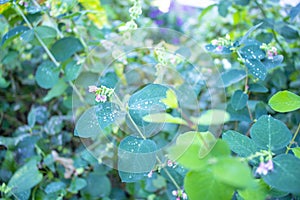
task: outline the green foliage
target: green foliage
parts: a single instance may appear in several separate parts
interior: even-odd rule
[[[185,6],[175,0],[171,2],[169,11],[161,12],[155,1],[120,1],[92,0],[14,1],[0,0],[0,34],[1,38],[0,63],[0,198],[5,199],[70,199],[74,200],[119,199],[250,199],[300,199],[299,151],[300,107],[299,22],[300,4],[293,6],[273,1],[221,0],[204,8]]]
[[[269,104],[272,109],[278,112],[288,112],[296,110],[300,108],[300,96],[288,91],[280,91],[271,97],[268,104]]]
[[[267,149],[276,150],[284,148],[290,141],[292,137],[290,130],[288,129],[284,123],[270,116],[263,116],[258,119],[258,120],[252,127],[250,131],[250,133],[251,137],[258,146],[264,149]]]

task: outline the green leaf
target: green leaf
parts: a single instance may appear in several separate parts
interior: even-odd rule
[[[168,90],[167,90],[166,94],[166,98],[161,100],[164,104],[170,108],[174,109],[178,108],[178,103],[176,95],[174,91],[170,89]]]
[[[248,45],[246,46],[245,46],[240,49],[240,53],[243,58],[246,59],[255,59],[260,60],[264,58],[265,58],[265,52],[261,49],[259,45]]]
[[[234,4],[235,3],[238,5],[245,6],[249,4],[250,0],[234,0]]]
[[[291,149],[296,157],[300,158],[300,147],[296,147]]]
[[[229,145],[231,150],[236,153],[240,156],[243,157],[247,157],[251,155],[256,153],[259,149],[253,140],[252,140],[248,137],[242,134],[232,130],[229,130],[222,134],[222,139],[228,143]]]
[[[60,191],[60,190],[64,190],[66,188],[66,184],[63,182],[60,181],[56,182],[52,182],[46,186],[45,191],[46,194],[54,193]]]
[[[64,69],[65,73],[65,77],[66,81],[72,81],[76,79],[79,75],[81,71],[82,67],[82,65],[77,64],[76,61],[73,61],[69,62],[66,66],[65,71]]]
[[[166,113],[154,113],[156,114],[152,114],[144,116],[143,119],[144,121],[152,123],[171,123],[176,124],[187,125],[187,122],[183,119],[178,117],[174,117],[170,114]]]
[[[281,91],[272,96],[268,103],[272,109],[278,112],[288,112],[296,110],[300,108],[300,96],[286,90],[285,91]]]
[[[68,191],[75,194],[76,193],[80,190],[86,187],[87,185],[87,183],[85,179],[77,177],[75,177],[72,181],[70,187],[69,185]]]
[[[241,70],[233,69],[222,73],[221,76],[221,80],[220,78],[217,82],[219,87],[227,87],[233,84],[238,82],[246,77],[246,74],[244,70]]]
[[[269,188],[267,184],[261,179],[257,179],[255,180],[256,182],[255,187],[243,189],[244,190],[238,190],[238,194],[244,199],[242,200],[254,200],[252,199],[261,200],[265,200],[268,194],[269,190]]]
[[[264,115],[264,116],[260,117],[250,130],[250,133],[251,137],[255,143],[259,146],[264,149],[278,150],[284,148],[290,142],[292,135],[290,131],[283,122],[273,118],[274,117]]]
[[[184,180],[184,188],[187,194],[189,199],[194,200],[201,200],[224,199],[228,200],[232,198],[235,189],[231,186],[225,184],[215,179],[214,175],[211,170],[205,169],[207,170],[199,171],[192,171],[188,172]]]
[[[33,40],[34,38],[34,30],[30,29],[26,31],[21,34],[20,39],[26,42],[29,42]]]
[[[231,102],[230,102],[232,106],[232,108],[236,110],[240,110],[246,106],[247,104],[248,99],[248,95],[242,91],[240,90],[236,90],[232,96],[231,98]]]
[[[229,157],[221,158],[216,159],[215,163],[211,164],[209,167],[212,171],[216,180],[218,180],[223,183],[233,186],[233,187],[242,189],[244,188],[253,187],[255,184],[251,171],[247,163],[245,163],[241,162],[238,158]],[[223,172],[226,171],[226,173]]]
[[[47,45],[54,41],[54,40],[57,36],[57,32],[54,28],[47,26],[37,26],[39,27],[35,27],[34,30],[35,32],[43,42]],[[33,42],[34,44],[39,45],[40,43],[36,38]]]
[[[300,172],[299,168],[300,164],[300,159],[292,155],[288,154],[281,154],[273,159],[274,166],[274,170],[270,172],[265,176],[262,177],[266,183],[272,187],[281,191],[287,192],[295,194],[300,194]]]
[[[51,49],[51,51],[58,62],[64,61],[71,57],[71,56],[77,52],[81,51],[83,49],[83,45],[81,43],[77,38],[71,37],[67,37],[59,40],[55,43],[53,45]]]
[[[229,148],[225,142],[219,140],[217,141],[213,135],[209,132],[196,132],[190,131],[192,132],[187,132],[178,136],[177,140],[175,145],[170,147],[168,150],[168,154],[170,159],[174,160],[179,163],[183,166],[189,169],[196,170],[200,170],[206,167],[208,159],[214,157],[222,156],[231,154]]]
[[[122,180],[122,182],[135,182],[143,178],[147,175],[148,172],[152,170],[156,163],[156,153],[157,147],[154,141],[148,139],[144,139],[132,136],[126,136],[120,143],[118,150],[118,169],[120,177]]]
[[[191,119],[194,123],[205,126],[218,125],[224,124],[226,122],[230,120],[230,116],[227,112],[222,110],[212,109],[213,110],[208,110],[201,115],[201,116],[197,118],[191,117]]]
[[[96,113],[96,108],[95,106],[86,110],[80,117],[76,123],[74,133],[75,136],[78,136],[83,138],[87,138],[91,137],[93,138],[100,134],[101,134],[101,130]]]
[[[296,6],[291,9],[289,15],[292,22],[295,18],[300,12],[300,4],[299,2]]]
[[[218,4],[218,12],[220,16],[225,17],[226,17],[228,13],[228,9],[231,4],[231,2],[223,0]]]
[[[106,103],[100,103],[95,106],[95,110],[99,125],[101,129],[103,129],[116,122],[121,119],[125,116],[125,114],[120,108],[117,104],[109,102],[104,102]]]
[[[260,23],[250,28],[242,38],[239,42],[240,45],[245,43],[246,44],[247,43],[247,39],[251,33],[261,26],[263,23],[263,22]]]
[[[299,34],[297,30],[296,30],[290,26],[286,24],[279,24],[279,25],[275,27],[276,31],[286,39],[288,40],[292,40],[297,39],[299,38]]]
[[[106,176],[102,175],[98,172],[93,172],[89,174],[86,180],[87,182],[87,186],[82,192],[84,196],[91,197],[97,197],[97,198],[101,197],[105,197],[109,195],[111,191],[111,183],[109,179]]]
[[[32,108],[29,113],[27,117],[27,120],[28,124],[31,128],[34,127],[34,126],[36,122],[36,115],[35,108]]]
[[[8,43],[21,34],[26,31],[30,29],[29,28],[25,26],[18,26],[8,31],[2,38],[1,45],[5,48]]]
[[[245,62],[245,64],[248,69],[250,74],[251,74],[256,78],[261,79],[259,80],[264,80],[267,74],[267,72],[266,68],[262,62],[258,60],[254,59],[246,59]]]
[[[44,102],[46,102],[50,100],[55,97],[57,97],[63,94],[64,93],[68,86],[64,81],[63,79],[60,79],[51,89],[43,99]]]
[[[129,113],[133,120],[141,129],[145,129],[145,127],[150,123],[143,121],[143,117],[150,114],[158,113],[162,111],[165,111],[166,107],[164,103],[162,103],[162,99],[166,99],[166,93],[168,90],[168,88],[162,85],[156,84],[149,84],[142,89],[135,93],[130,97],[128,105],[129,107]]]
[[[42,175],[39,171],[37,167],[37,163],[36,160],[31,160],[28,162],[16,171],[9,181],[7,186],[11,188],[13,193],[17,193],[25,191],[30,189],[36,185],[41,181],[43,176]]]
[[[249,91],[259,93],[264,93],[268,92],[268,88],[267,88],[262,85],[257,83],[252,83],[254,84],[250,84],[249,87]]]
[[[55,64],[49,61],[45,61],[40,65],[39,66],[37,70],[35,75],[35,79],[38,85],[43,88],[46,89],[52,88],[57,82],[59,79],[59,68],[55,66]]]

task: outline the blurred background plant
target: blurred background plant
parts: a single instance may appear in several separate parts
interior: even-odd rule
[[[108,49],[113,45],[108,42],[111,38],[124,37],[128,29],[152,27],[169,28],[188,35],[205,49],[209,43],[213,45],[222,38],[227,39],[228,52],[216,52],[212,50],[213,64],[221,74],[226,93],[227,111],[230,115],[230,119],[224,126],[224,131],[233,130],[248,136],[253,124],[263,115],[271,115],[273,119],[280,120],[295,136],[289,143],[287,151],[296,158],[299,154],[299,128],[300,114],[299,110],[300,66],[299,14],[300,4],[296,1],[260,0],[183,1],[163,0],[152,1],[80,0],[46,0],[18,1],[0,0],[0,34],[1,38],[0,59],[0,132],[0,194],[3,199],[166,199],[185,198],[182,186],[193,188],[183,180],[189,167],[173,164],[167,166],[171,175],[161,172],[132,183],[123,183],[117,171],[101,163],[102,159],[115,157],[110,143],[99,144],[103,150],[101,159],[93,158],[80,139],[74,135],[74,114],[76,118],[82,114],[84,109],[72,111],[74,94],[78,100],[84,102],[85,88],[79,88],[75,81],[82,81],[87,74],[98,79],[99,74],[104,73],[109,81],[115,78],[123,80],[126,69],[134,65],[142,66],[152,61],[147,60],[152,53],[140,52],[145,59],[139,60],[129,56],[120,60],[112,72],[105,72],[105,67],[98,64],[101,58],[90,55],[90,51],[98,46]],[[299,165],[292,165],[299,162],[298,158],[286,167],[289,171],[293,167],[296,172],[291,174],[290,180],[294,186],[287,189],[283,187],[283,183],[272,185],[272,181],[257,179],[261,182],[254,191],[260,191],[259,198],[280,199],[299,199]],[[241,42],[246,35],[258,42],[254,50],[266,56],[268,49],[274,47],[277,55],[282,56],[283,60],[274,60],[264,64],[267,68],[262,79],[260,70],[258,76],[249,69],[245,60],[249,58],[235,42]],[[282,90],[286,90],[297,95],[291,97],[296,106],[281,110],[276,105],[284,99],[268,101],[274,94]],[[113,134],[114,141],[119,142],[127,134],[111,126],[104,130],[107,135]],[[251,199],[251,195],[239,191],[228,195],[235,199]],[[167,132],[165,136],[158,138],[163,143],[170,142],[172,134]],[[200,180],[201,174],[190,171],[188,177],[193,176]],[[231,140],[227,138],[231,150],[243,158],[234,148]],[[261,25],[247,35],[247,31],[262,21]],[[259,163],[252,161],[251,165],[254,172]],[[180,43],[182,38],[174,38],[173,44]],[[278,154],[284,153],[286,149],[276,149]],[[179,188],[173,182],[170,177],[176,178]],[[196,199],[198,194],[190,193],[192,199]],[[201,102],[210,100],[204,95]],[[271,45],[259,48],[262,43]],[[207,105],[199,105],[203,109],[207,109]],[[237,191],[241,184],[232,191]],[[284,101],[290,100],[289,96]]]

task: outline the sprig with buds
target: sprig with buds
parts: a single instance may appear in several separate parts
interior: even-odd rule
[[[212,40],[211,43],[212,45],[216,46],[216,49],[214,50],[218,51],[222,51],[224,47],[234,46],[233,45],[233,44],[230,38],[229,34],[226,34],[225,38],[221,37],[220,37],[217,39]]]
[[[89,92],[91,93],[95,93],[95,101],[97,102],[101,102],[103,103],[107,101],[109,97],[113,94],[114,90],[115,89],[109,88],[108,88],[102,85],[99,87],[98,87],[94,85],[90,86],[89,87]]]
[[[275,55],[276,56],[278,54],[277,50],[278,49],[271,44],[268,44],[268,45],[264,43],[260,46],[261,49],[266,51],[267,57],[269,59],[273,59]]]

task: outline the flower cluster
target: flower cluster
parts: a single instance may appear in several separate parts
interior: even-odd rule
[[[276,57],[277,53],[278,55],[277,48],[270,44],[266,45],[268,44],[263,43],[260,47],[261,49],[266,51],[267,53],[268,60],[269,59],[273,59],[275,55]]]
[[[220,37],[217,39],[212,40],[211,43],[212,45],[216,46],[215,50],[218,51],[222,51],[224,46],[232,46],[232,41],[230,40],[230,36],[227,34],[225,37],[225,38]]]
[[[178,189],[180,190],[174,190],[172,191],[172,195],[176,197],[176,200],[180,200],[182,198],[184,200],[188,199],[187,194],[183,191],[185,190]]]
[[[106,102],[109,97],[113,94],[114,90],[115,89],[108,88],[104,86],[100,86],[99,89],[97,86],[91,85],[93,86],[89,86],[89,92],[94,93],[95,93],[95,101],[98,102],[102,102],[102,103]]]
[[[269,159],[266,164],[262,159],[260,162],[259,166],[256,170],[256,173],[260,175],[267,175],[268,172],[273,170],[274,168],[273,164],[272,159]]]

